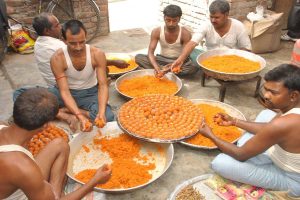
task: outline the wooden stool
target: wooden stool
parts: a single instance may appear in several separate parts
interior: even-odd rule
[[[211,77],[215,80],[222,86],[220,86],[219,101],[224,102],[225,95],[227,86],[230,86],[240,84],[245,82],[256,81],[256,88],[255,92],[254,97],[257,97],[259,93],[260,86],[262,77],[259,75],[255,77],[250,79],[238,81],[226,81]],[[202,87],[205,87],[205,78],[206,74],[204,73],[202,73],[202,77],[201,84]]]

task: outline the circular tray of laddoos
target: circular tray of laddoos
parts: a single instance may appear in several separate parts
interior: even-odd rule
[[[118,124],[125,132],[140,139],[152,142],[169,143],[177,142],[188,138],[196,134],[203,119],[203,116],[200,109],[190,101],[181,97],[170,95],[149,95],[146,96],[135,98],[124,104],[120,109],[118,113]]]

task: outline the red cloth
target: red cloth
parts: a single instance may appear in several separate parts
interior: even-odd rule
[[[295,42],[292,54],[291,63],[299,67],[300,67],[300,39],[299,39]]]

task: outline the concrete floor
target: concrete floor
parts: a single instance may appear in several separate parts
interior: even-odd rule
[[[126,200],[130,199],[135,200],[165,200],[178,184],[193,177],[212,172],[210,168],[210,161],[220,152],[217,150],[197,150],[185,147],[179,144],[174,144],[175,153],[172,164],[168,171],[157,180],[146,187],[130,193],[120,194],[108,194],[104,195],[103,199],[112,200]],[[0,120],[6,120],[11,116],[12,110],[12,93],[14,89],[26,85],[46,85],[38,70],[33,55],[22,55],[11,53],[6,56],[6,58],[0,66]],[[120,30],[112,32],[107,36],[97,38],[92,44],[100,48],[106,52],[135,54],[138,53],[146,53],[149,42],[149,30],[152,29],[148,26],[141,28],[136,28],[137,26],[132,25],[129,30]],[[263,108],[254,97],[255,83],[253,82],[239,85],[235,87],[229,88],[227,90],[224,102],[237,108],[245,115],[247,119],[254,120],[256,116]],[[183,87],[179,95],[191,99],[203,98],[206,99],[218,100],[219,90],[219,85],[215,80],[211,79],[206,82],[206,87],[201,87],[200,80],[201,73],[197,72],[194,76],[182,78],[183,83]],[[265,58],[267,62],[267,66],[262,75],[269,70],[282,63],[289,62],[293,44],[292,42],[282,42],[280,51],[260,55]],[[114,80],[110,86],[110,102],[115,112],[127,100],[123,98],[114,89]]]
[[[167,172],[157,180],[148,186],[133,192],[124,194],[109,194],[105,195],[104,199],[113,200],[113,199],[154,200],[166,199],[178,184],[186,180],[199,175],[212,172],[209,166],[211,161],[219,152],[218,150],[195,150],[178,144],[174,144],[175,153],[173,163]],[[11,100],[12,90],[18,87],[29,84],[33,85],[37,84],[41,85],[45,85],[44,81],[39,73],[32,54],[28,55],[10,54],[5,59],[0,68],[0,106],[1,114],[0,119],[5,120],[11,115],[12,109],[12,102]],[[107,36],[98,38],[92,43],[106,52],[126,53],[133,54],[139,52],[146,52],[149,40],[149,35],[142,29],[135,29],[131,30],[127,30],[112,32]],[[237,108],[245,115],[247,119],[253,120],[255,117],[263,108],[253,96],[255,88],[255,82],[242,84],[232,88],[228,88],[225,98],[225,103],[229,104]],[[193,76],[182,78],[184,85],[179,95],[190,99],[202,98],[207,99],[218,100],[219,90],[219,86],[217,82],[212,79],[208,80],[206,87],[201,87],[200,82],[200,71]],[[289,61],[293,43],[291,42],[282,42],[282,47],[278,52],[260,55],[267,60],[267,67],[262,74],[281,63]],[[114,80],[110,86],[110,102],[115,112],[126,100],[117,93],[114,87]]]

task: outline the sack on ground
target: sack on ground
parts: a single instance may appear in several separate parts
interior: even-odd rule
[[[23,29],[22,26],[16,26],[15,28],[11,27],[11,32],[10,45],[15,51],[19,53],[24,54],[32,53],[34,49],[34,43],[35,43],[34,39],[30,37],[30,35],[28,31]]]

